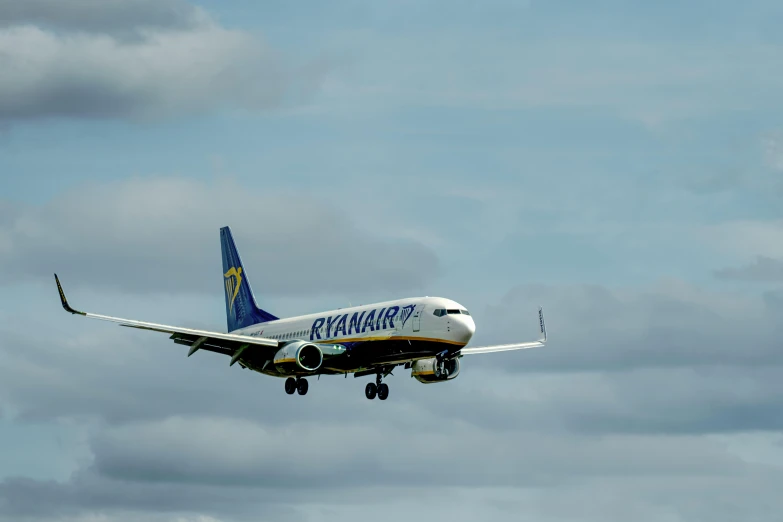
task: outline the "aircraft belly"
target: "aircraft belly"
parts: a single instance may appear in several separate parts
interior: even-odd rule
[[[320,369],[315,372],[281,372],[272,364],[263,365],[260,361],[254,363],[247,361],[250,369],[263,374],[277,377],[302,376],[321,374],[325,375],[351,373],[355,371],[376,366],[403,364],[412,360],[428,358],[447,350],[451,352],[458,350],[462,347],[449,342],[433,340],[424,340],[390,339],[390,340],[349,343],[344,344],[348,349],[344,354],[325,359]]]
[[[349,348],[344,355],[324,361],[324,369],[332,370],[338,373],[349,372],[364,368],[386,364],[390,365],[404,363],[414,359],[431,357],[446,350],[452,352],[462,348],[458,345],[438,341],[410,340],[392,340],[357,343],[353,345],[345,345]]]

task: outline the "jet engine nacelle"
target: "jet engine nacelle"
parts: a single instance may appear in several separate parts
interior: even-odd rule
[[[453,379],[459,375],[460,369],[460,363],[458,358],[448,359],[438,361],[437,357],[415,361],[411,366],[412,374],[419,382],[426,383],[432,383],[441,382]]]
[[[318,370],[323,363],[323,351],[318,345],[304,341],[293,341],[280,348],[274,357],[273,363],[278,371],[285,374],[292,373],[314,372]]]

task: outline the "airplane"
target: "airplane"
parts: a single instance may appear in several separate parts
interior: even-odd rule
[[[242,263],[229,226],[220,229],[227,324],[228,333],[171,326],[83,312],[72,308],[68,302],[57,274],[55,279],[63,308],[72,314],[117,323],[123,326],[169,334],[174,343],[189,346],[188,357],[201,350],[227,355],[231,364],[263,374],[285,379],[285,393],[305,395],[309,388],[307,376],[338,375],[361,377],[375,375],[376,379],[365,386],[365,398],[386,400],[390,389],[383,380],[399,366],[410,369],[412,377],[425,384],[440,383],[455,379],[460,374],[460,358],[469,355],[544,347],[547,337],[542,307],[538,311],[539,340],[529,342],[473,347],[467,347],[475,331],[473,318],[465,307],[452,300],[438,297],[408,298],[282,319],[258,307],[247,273]]]

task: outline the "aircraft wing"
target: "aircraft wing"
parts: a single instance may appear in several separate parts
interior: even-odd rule
[[[517,350],[536,348],[545,346],[547,336],[542,307],[539,309],[539,321],[540,337],[537,341],[529,342],[495,345],[467,348],[463,348],[460,352],[461,355],[467,355]]]
[[[90,318],[117,323],[122,326],[171,334],[171,338],[175,343],[191,346],[189,356],[199,349],[203,349],[232,356],[231,366],[238,361],[241,354],[247,350],[261,350],[271,358],[280,345],[277,340],[253,336],[232,334],[145,322],[83,312],[75,309],[69,305],[57,275],[54,274],[63,308],[68,312]]]

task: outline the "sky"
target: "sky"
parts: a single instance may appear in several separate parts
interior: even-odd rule
[[[764,522],[777,519],[783,507],[783,155],[783,5],[772,0],[675,2],[530,0],[357,2],[133,0],[0,0],[0,522],[95,522],[395,521],[407,518],[540,522]],[[425,387],[400,370],[387,380],[391,396],[383,403],[363,398],[364,377],[311,379],[308,396],[285,396],[282,381],[242,370],[217,353],[188,354],[164,336],[78,319],[62,312],[51,273],[58,272],[75,307],[98,313],[223,331],[225,325],[218,228],[231,226],[258,301],[273,314],[287,316],[410,296],[439,295],[461,302],[477,320],[476,345],[535,339],[539,304],[545,308],[550,341],[545,349],[465,358],[458,379]]]

